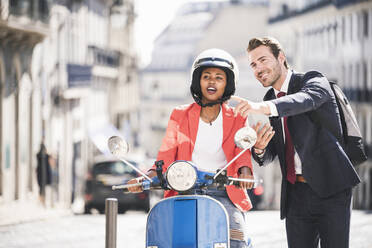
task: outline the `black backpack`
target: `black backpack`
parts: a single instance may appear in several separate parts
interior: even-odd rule
[[[339,86],[334,82],[330,81],[331,88],[334,93],[339,110],[340,114],[343,136],[345,147],[345,151],[354,166],[358,165],[367,160],[367,155],[363,143],[363,139],[354,113],[351,107],[347,98]]]
[[[332,90],[335,96],[340,115],[343,136],[344,150],[347,155],[354,166],[356,166],[367,160],[366,152],[363,144],[363,140],[360,129],[357,123],[356,117],[350,105],[349,101],[339,86],[335,82],[329,81]],[[322,73],[315,71],[311,71],[304,74],[294,74],[297,78],[297,80],[300,80],[304,83],[311,78],[318,77],[323,77]],[[313,111],[309,115],[311,120],[318,125],[325,126],[326,127],[327,125],[323,123],[322,125],[321,121]]]

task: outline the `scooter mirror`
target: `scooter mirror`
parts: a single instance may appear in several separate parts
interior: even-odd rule
[[[237,131],[234,137],[234,141],[237,146],[242,149],[248,149],[252,147],[253,147],[256,142],[257,138],[257,135],[254,129],[249,126],[247,126],[242,128]]]
[[[114,156],[119,157],[125,157],[129,150],[129,146],[128,143],[118,136],[113,136],[108,139],[108,146],[110,151]]]
[[[151,182],[152,182],[152,179],[150,178],[143,172],[135,166],[127,161],[125,158],[125,157],[129,150],[129,146],[128,143],[118,136],[113,136],[108,139],[108,146],[111,153],[122,161],[136,171],[145,178]]]

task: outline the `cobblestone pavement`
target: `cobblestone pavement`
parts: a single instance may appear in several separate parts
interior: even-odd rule
[[[287,247],[286,242],[285,225],[285,221],[279,219],[279,211],[253,211],[248,213],[249,228],[253,242],[254,248],[281,248]],[[372,248],[372,212],[357,211],[355,209],[352,213],[350,239],[350,248]]]
[[[10,225],[0,226],[0,248],[60,248],[83,248],[87,247],[92,248],[101,248],[105,247],[105,215],[73,215],[57,218],[53,218],[46,220]],[[279,211],[253,211],[248,214],[249,228],[255,248],[277,248],[286,247],[286,241],[284,221],[279,220]],[[143,248],[145,240],[145,230],[146,214],[138,211],[130,211],[125,214],[118,216],[117,239],[117,248]],[[372,248],[372,212],[353,211],[351,226],[351,248]]]

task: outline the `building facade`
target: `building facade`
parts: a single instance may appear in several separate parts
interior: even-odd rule
[[[73,207],[77,201],[82,202],[85,179],[89,165],[93,162],[96,155],[108,154],[107,139],[110,135],[120,135],[125,137],[133,146],[137,144],[139,95],[137,87],[137,60],[133,45],[134,1],[106,0],[65,0],[51,1],[1,0],[0,43],[0,72],[1,84],[0,119],[1,123],[0,142],[1,155],[0,180],[0,201],[11,203],[23,198],[30,193],[37,196],[38,189],[35,178],[36,154],[42,141],[54,160],[52,172],[53,176],[51,191],[48,198],[50,205],[58,205],[64,208]]]
[[[50,94],[46,97],[45,114],[44,119],[49,145],[58,160],[59,185],[56,190],[58,196],[66,206],[81,200],[84,192],[84,182],[89,165],[94,162],[96,156],[103,154],[108,156],[107,139],[112,135],[124,136],[133,146],[136,142],[138,100],[136,59],[133,45],[134,1],[91,0],[89,1],[60,1],[52,7],[51,36],[40,45],[39,55],[40,61],[35,65],[37,72],[45,82],[47,90]]]
[[[0,92],[0,188],[0,204],[7,204],[15,201],[22,202],[37,196],[38,190],[35,174],[36,162],[36,156],[42,137],[41,106],[41,97],[42,93],[40,85],[32,76],[31,64],[33,52],[36,45],[49,35],[49,17],[50,3],[46,0],[1,0],[0,5]]]

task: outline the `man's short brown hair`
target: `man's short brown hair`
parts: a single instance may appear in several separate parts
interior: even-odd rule
[[[249,41],[247,51],[249,52],[255,49],[260,46],[264,46],[269,47],[272,52],[272,53],[276,59],[278,59],[279,53],[282,52],[283,52],[284,55],[284,52],[279,42],[279,41],[272,37],[266,37],[262,38],[253,38]],[[288,69],[289,67],[286,60],[284,62],[284,66]]]

